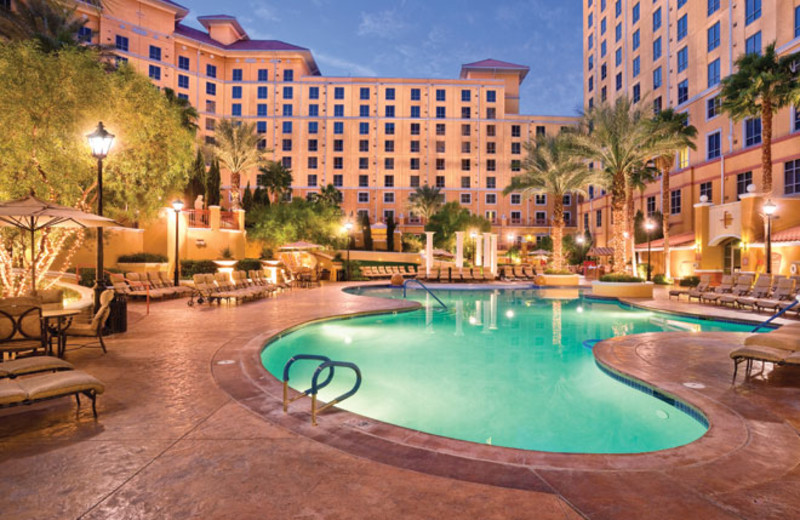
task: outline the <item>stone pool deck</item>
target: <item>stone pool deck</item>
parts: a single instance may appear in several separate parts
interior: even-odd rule
[[[598,359],[619,371],[641,378],[702,408],[713,424],[704,439],[685,447],[652,454],[613,456],[545,454],[464,444],[374,423],[343,412],[324,414],[316,430],[307,425],[308,416],[298,411],[285,417],[276,407],[274,378],[253,368],[252,357],[262,339],[295,324],[326,316],[394,309],[409,303],[348,295],[339,285],[328,285],[237,307],[187,307],[184,300],[156,303],[147,317],[141,304],[130,305],[129,332],[108,338],[109,353],[87,348],[68,352],[68,359],[105,382],[108,389],[98,400],[99,418],[96,422],[86,407],[76,417],[74,400],[62,399],[27,407],[0,411],[0,518],[331,518],[478,518],[597,519],[654,518],[800,518],[800,370],[782,368],[731,386],[732,363],[726,354],[743,340],[745,334],[647,334],[606,341],[596,346]],[[660,294],[644,305],[689,307],[665,300]],[[705,388],[690,389],[683,382],[701,382]]]

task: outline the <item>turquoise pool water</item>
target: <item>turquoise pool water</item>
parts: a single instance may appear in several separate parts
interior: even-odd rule
[[[616,303],[585,299],[575,290],[527,290],[435,291],[448,307],[445,311],[421,290],[408,290],[408,297],[427,305],[421,310],[324,322],[302,327],[267,345],[261,356],[267,370],[280,380],[285,362],[295,354],[321,354],[336,360],[356,362],[363,374],[363,384],[356,395],[337,406],[381,421],[434,434],[473,442],[541,451],[583,453],[639,453],[679,446],[700,438],[708,428],[700,420],[658,398],[626,385],[601,370],[583,341],[637,333],[674,330],[747,331],[753,326],[693,319],[626,308]],[[308,388],[316,362],[300,361],[292,367],[290,386],[301,391]],[[324,402],[350,389],[355,379],[347,370],[338,370],[334,382],[319,393]],[[403,289],[365,288],[356,291],[369,296],[401,298]],[[310,407],[307,399],[291,406]]]

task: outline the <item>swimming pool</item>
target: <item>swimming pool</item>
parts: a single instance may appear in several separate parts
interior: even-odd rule
[[[436,290],[448,308],[443,310],[425,292],[409,290],[408,297],[424,303],[424,308],[414,311],[335,320],[304,326],[268,344],[262,353],[262,362],[269,372],[281,380],[284,363],[295,354],[318,354],[358,364],[363,374],[363,383],[357,394],[337,407],[395,425],[462,440],[532,450],[579,453],[641,453],[683,445],[700,437],[708,430],[702,415],[679,403],[687,412],[612,376],[596,365],[587,341],[637,333],[675,330],[712,331],[748,331],[752,326],[682,317],[627,308],[617,303],[586,299],[576,290]],[[308,387],[316,362],[297,362],[292,369],[291,387],[302,391]],[[319,394],[321,402],[347,391],[355,379],[346,371],[338,371],[335,380]],[[355,291],[364,295],[394,298],[402,298],[402,289],[362,288]]]

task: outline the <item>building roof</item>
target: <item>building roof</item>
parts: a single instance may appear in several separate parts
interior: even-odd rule
[[[210,31],[210,27],[215,22],[223,22],[227,24],[231,24],[237,32],[241,35],[241,39],[248,40],[250,39],[243,27],[241,26],[236,18],[229,15],[220,14],[216,15],[199,16],[197,19],[206,29]]]
[[[695,232],[689,232],[683,234],[670,236],[670,247],[678,247],[695,243]],[[664,239],[660,238],[652,241],[650,245],[651,249],[663,249]],[[648,243],[644,242],[636,245],[635,249],[638,251],[646,251],[648,248]]]
[[[176,15],[175,17],[178,21],[183,19],[189,13],[189,9],[177,3],[170,0],[155,0],[156,3],[164,4],[167,6],[176,10]]]
[[[772,242],[783,242],[800,241],[800,225],[777,232],[773,233],[772,238]]]
[[[178,23],[175,28],[175,33],[182,36],[223,49],[240,50],[264,50],[287,51],[293,50],[298,51],[308,51],[307,48],[297,46],[278,40],[241,40],[228,45],[225,45],[213,39],[206,32]]]
[[[465,71],[470,70],[495,70],[518,71],[520,75],[520,83],[525,78],[530,69],[528,66],[520,65],[490,58],[488,58],[483,60],[462,65],[461,70],[461,78],[465,77]]]

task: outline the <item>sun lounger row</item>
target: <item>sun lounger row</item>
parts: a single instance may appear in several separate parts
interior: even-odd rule
[[[77,370],[69,363],[58,358],[47,356],[34,356],[0,363],[0,408],[34,404],[41,401],[74,395],[79,407],[81,393],[92,401],[93,414],[97,418],[96,397],[104,391],[104,384],[87,373]]]
[[[746,362],[746,375],[750,374],[752,367],[753,361],[769,362],[778,365],[800,365],[800,324],[789,324],[768,333],[757,333],[750,336],[745,340],[744,346],[736,349],[729,354],[734,363],[733,383],[735,382],[740,362]]]
[[[416,277],[417,280],[425,281],[444,282],[474,282],[491,281],[495,280],[495,276],[486,268],[465,268],[461,269],[453,268],[439,268],[431,270],[430,276],[426,276],[425,271],[420,271]]]
[[[697,300],[701,303],[729,306],[741,309],[749,309],[759,312],[776,312],[792,305],[800,292],[800,277],[796,276],[788,277],[777,275],[773,277],[762,273],[753,284],[754,275],[746,274],[734,279],[733,275],[724,275],[720,285],[710,288],[710,276],[704,275],[696,288],[685,290],[670,290],[670,297],[675,296],[679,299],[681,295],[686,295],[689,301]],[[795,306],[796,311],[800,316],[800,306]]]
[[[502,268],[502,279],[509,281],[533,281],[539,275],[531,266],[507,266]]]
[[[223,300],[229,302],[233,301],[237,303],[266,297],[275,292],[278,288],[274,285],[268,282],[261,271],[250,271],[254,278],[248,279],[245,271],[233,271],[230,276],[226,273],[206,274],[194,274],[193,279],[195,288],[188,305],[193,305],[195,301],[199,303],[219,303]]]
[[[391,278],[394,274],[399,274],[404,277],[415,277],[418,273],[417,266],[413,265],[408,266],[363,266],[361,269],[361,274],[370,279]]]
[[[124,294],[131,297],[158,299],[188,296],[192,294],[192,288],[187,286],[180,285],[176,286],[170,276],[164,272],[160,272],[138,273],[130,272],[125,275],[117,274],[111,274],[110,279],[113,287],[116,292]]]

